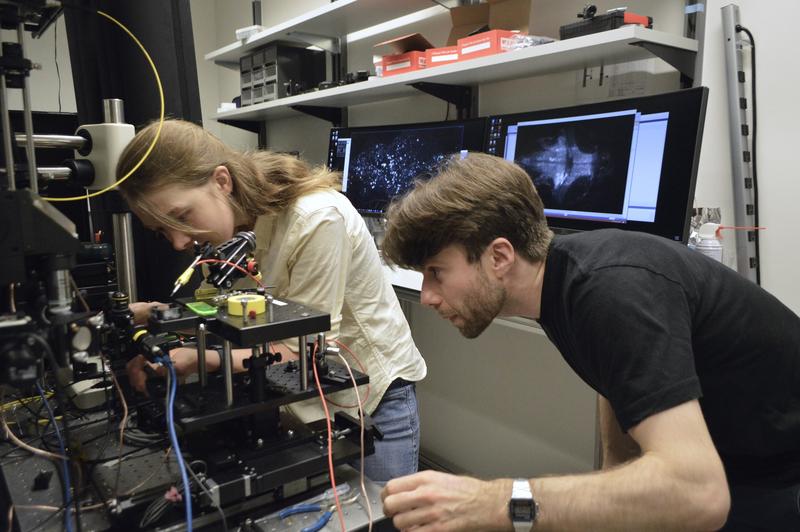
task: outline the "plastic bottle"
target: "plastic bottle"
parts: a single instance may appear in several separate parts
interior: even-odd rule
[[[695,249],[699,252],[719,262],[723,263],[723,248],[718,236],[719,224],[709,222],[702,225],[698,232],[698,240]]]

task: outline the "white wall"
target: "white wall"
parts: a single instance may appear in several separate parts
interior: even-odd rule
[[[542,334],[527,326],[492,325],[480,339],[464,341],[451,326],[417,304],[405,304],[414,336],[430,367],[429,377],[418,386],[425,453],[454,468],[488,476],[586,470],[593,466],[595,395],[574,375]],[[742,23],[754,32],[759,50],[759,153],[761,222],[769,228],[762,236],[762,284],[794,310],[800,313],[800,291],[793,282],[799,256],[789,214],[800,195],[800,180],[789,160],[794,151],[792,126],[799,117],[791,94],[800,76],[793,55],[789,17],[775,17],[774,13],[792,13],[796,3],[791,0],[773,0],[767,10],[762,2],[741,0]],[[661,60],[653,59],[631,65],[605,66],[602,87],[599,68],[588,71],[592,78],[586,87],[581,86],[583,71],[481,85],[479,104],[481,116],[602,100],[618,94],[621,80],[634,82],[629,95],[649,94],[678,89],[678,74]],[[695,204],[699,206],[721,206],[724,223],[732,224],[733,212],[724,61],[719,10],[724,2],[709,0],[702,80],[711,89]],[[445,103],[426,94],[349,108],[350,126],[442,120],[446,114]],[[307,159],[321,163],[326,157],[328,123],[308,116],[270,122],[267,126],[269,145],[279,150],[300,150]],[[443,44],[449,29],[449,16],[443,11],[426,20],[351,44],[348,49],[349,71],[370,66],[373,43],[417,30],[435,45]],[[234,28],[252,24],[249,1],[215,1],[214,21],[216,44],[210,46],[210,28],[199,56],[231,42]],[[556,37],[559,25],[572,20],[585,1],[533,0],[531,32]],[[631,0],[626,3],[631,11],[654,16],[656,30],[683,34],[683,1]],[[263,25],[273,25],[329,3],[325,0],[279,1],[262,1]],[[217,67],[220,99],[228,100],[238,93],[238,77],[233,71]],[[619,5],[610,1],[596,3],[601,11]]]
[[[229,102],[239,94],[239,76],[235,71],[219,67],[203,59],[206,54],[235,40],[235,29],[250,24],[251,1],[247,0],[228,0],[224,1],[190,0],[190,4],[201,106],[204,127],[228,144],[239,149],[253,149],[257,147],[257,135],[238,128],[222,124],[213,119],[221,102]]]
[[[41,67],[31,71],[29,81],[31,107],[33,111],[62,112],[76,112],[76,105],[71,66],[63,16],[38,39],[32,39],[30,32],[25,32],[23,42],[25,57]],[[19,110],[23,108],[21,90],[9,89],[9,108]],[[17,31],[2,30],[2,40],[8,42],[17,42]],[[56,67],[56,57],[60,74],[60,82]],[[61,95],[59,106],[59,87]]]
[[[800,314],[800,288],[795,280],[800,262],[800,248],[793,218],[800,198],[800,172],[796,163],[797,141],[797,125],[800,121],[796,95],[800,72],[795,54],[796,29],[788,16],[775,16],[776,13],[788,13],[797,8],[795,0],[773,0],[768,4],[754,0],[734,2],[739,6],[741,23],[754,34],[757,46],[758,158],[760,224],[768,229],[761,233],[762,286],[781,300],[795,312]],[[731,1],[710,0],[708,4],[702,81],[711,90],[697,185],[696,204],[704,206],[722,206],[724,224],[733,225],[733,195],[730,176],[731,164],[725,64],[721,9]],[[726,252],[732,261],[734,255],[732,233],[727,233]],[[746,65],[749,70],[749,51],[745,51]]]

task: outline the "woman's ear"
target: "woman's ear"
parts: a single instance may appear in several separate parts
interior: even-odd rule
[[[231,175],[226,166],[220,165],[215,168],[212,175],[212,179],[214,183],[219,189],[222,192],[227,195],[231,195],[233,188],[233,180]]]

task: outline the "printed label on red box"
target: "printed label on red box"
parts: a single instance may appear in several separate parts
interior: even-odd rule
[[[511,49],[513,45],[515,35],[519,33],[515,31],[499,30],[491,30],[483,33],[463,38],[458,40],[459,56],[460,59],[485,56],[507,51]]]
[[[479,51],[491,48],[492,44],[491,40],[488,40],[469,46],[464,47],[462,50],[462,54],[465,55]]]
[[[384,76],[408,72],[425,68],[426,64],[425,53],[420,51],[413,51],[403,54],[399,54],[384,56],[382,61],[383,73]]]
[[[502,37],[500,40],[500,44],[501,48],[503,51],[507,51],[512,48],[514,40],[512,36],[512,38],[506,37]]]
[[[384,71],[391,72],[397,70],[406,68],[410,68],[412,64],[411,59],[405,61],[397,63],[387,65]]]
[[[435,55],[431,57],[431,63],[447,62],[458,61],[458,52],[454,52],[449,54],[445,54]]]

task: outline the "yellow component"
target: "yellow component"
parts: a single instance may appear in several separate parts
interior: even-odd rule
[[[141,329],[137,331],[134,334],[132,338],[134,341],[138,340],[138,338],[144,334],[146,334],[149,332],[145,329]]]
[[[255,311],[256,314],[263,314],[266,310],[266,299],[264,296],[253,294],[239,294],[228,297],[227,306],[228,314],[234,316],[241,316],[245,314],[249,315],[251,311]]]
[[[216,296],[218,292],[216,288],[210,287],[212,288],[197,288],[194,293],[194,297],[196,301],[204,301],[210,303],[212,299]]]
[[[192,276],[194,272],[194,265],[192,265],[183,272],[178,278],[176,282],[183,286],[187,284]]]
[[[23,406],[33,404],[40,404],[42,399],[38,396],[32,396],[25,398],[19,399],[6,402],[0,405],[0,411],[5,412],[9,410],[12,410],[18,406]],[[45,392],[45,397],[49,399],[53,396],[53,392]]]

